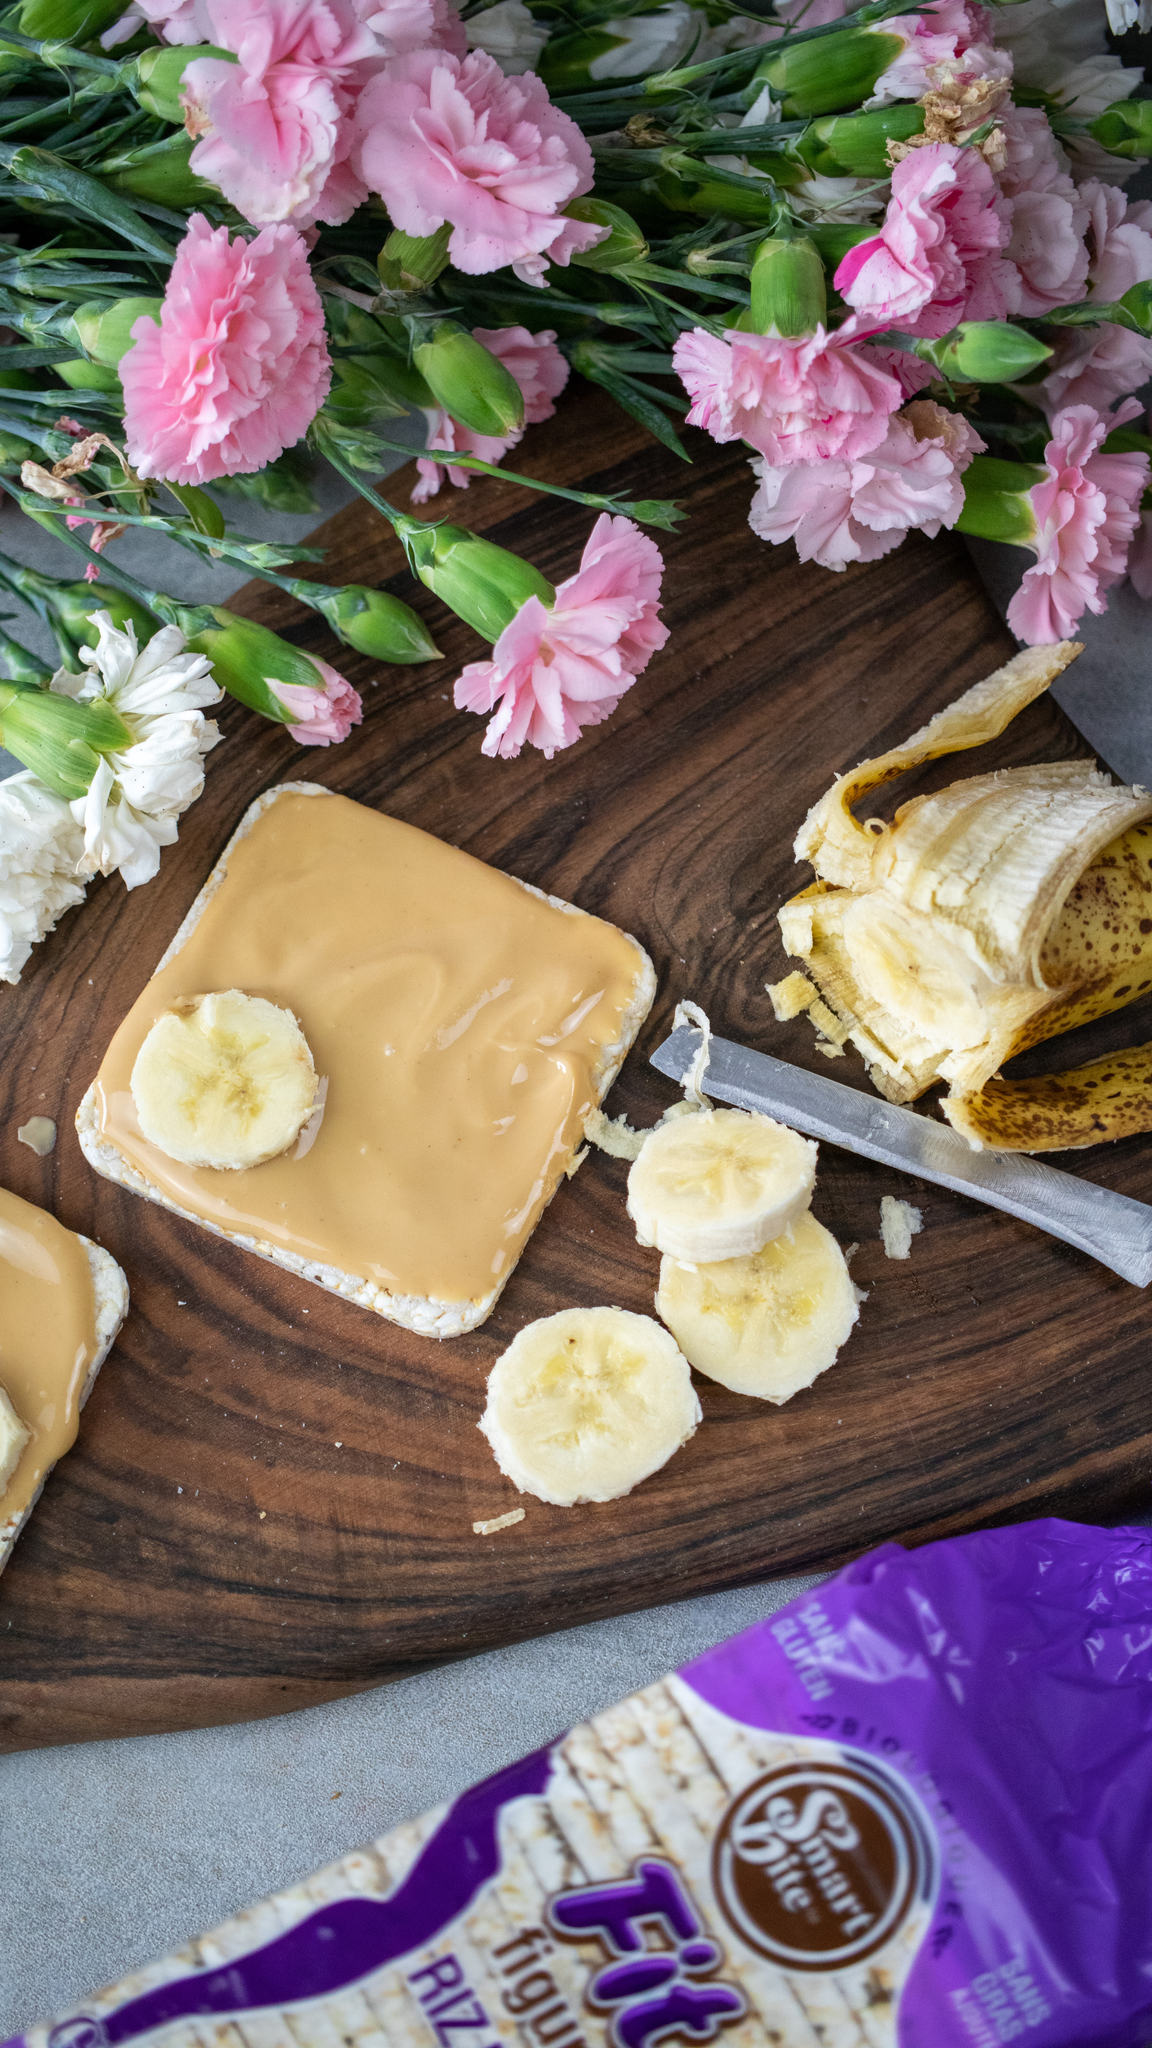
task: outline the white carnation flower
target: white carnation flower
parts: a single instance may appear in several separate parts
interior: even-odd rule
[[[88,673],[80,677],[62,669],[52,679],[51,689],[86,703],[107,701],[135,735],[133,746],[104,755],[87,793],[71,805],[71,814],[82,833],[79,873],[120,873],[129,889],[149,880],[158,870],[161,847],[176,841],[177,819],[203,791],[203,757],[222,737],[214,723],[203,718],[203,707],[218,703],[224,693],[215,685],[208,657],[187,652],[184,635],[174,626],[164,626],[139,652],[133,624],[117,629],[106,611],[91,617],[98,634],[97,645],[81,652]]]
[[[84,899],[85,883],[76,873],[83,848],[83,834],[67,801],[47,789],[31,771],[25,770],[0,781],[0,980],[16,984],[34,946],[52,930],[63,911]]]
[[[537,22],[523,0],[498,0],[498,4],[469,19],[466,25],[469,49],[481,49],[494,58],[507,76],[514,76],[535,70],[549,35],[548,24]]]

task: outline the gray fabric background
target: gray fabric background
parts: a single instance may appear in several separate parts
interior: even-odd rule
[[[0,2037],[42,2019],[213,1925],[267,1891],[280,1888],[405,1819],[413,1817],[757,1620],[819,1581],[806,1578],[706,1597],[564,1632],[292,1716],[238,1726],[45,1750],[0,1759]]]

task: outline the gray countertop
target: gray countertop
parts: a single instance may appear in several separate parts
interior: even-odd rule
[[[409,1817],[413,1817],[749,1625],[818,1582],[808,1577],[709,1596],[559,1633],[278,1720],[42,1750],[0,1759],[0,2038],[55,2012]]]

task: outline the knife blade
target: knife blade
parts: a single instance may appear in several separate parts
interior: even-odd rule
[[[1011,1214],[1080,1249],[1139,1288],[1152,1283],[1152,1206],[1050,1167],[1025,1154],[973,1150],[950,1126],[730,1041],[712,1037],[710,1063],[702,1085],[706,1094],[738,1107],[765,1112],[807,1135],[913,1174]],[[682,1026],[659,1046],[649,1062],[665,1076],[681,1082],[699,1048],[699,1032]]]

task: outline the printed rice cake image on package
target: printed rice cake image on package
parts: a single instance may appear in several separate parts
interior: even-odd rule
[[[906,1551],[889,1544],[754,1628],[427,1815],[19,2039],[21,2048],[107,2048],[142,2041],[175,2048],[651,2048],[665,2042],[743,2048],[985,2048],[1018,2038],[1040,2048],[1128,2048],[1147,2039],[1152,1979],[1152,1548],[1147,1530],[1105,1531],[1049,1520]]]

